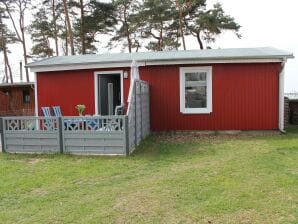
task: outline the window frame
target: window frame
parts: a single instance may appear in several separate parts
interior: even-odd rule
[[[180,67],[180,73],[179,77],[180,87],[180,112],[184,114],[210,114],[212,111],[212,66],[203,66],[199,67]],[[188,72],[206,72],[206,84],[207,82],[206,91],[207,97],[206,108],[186,108],[185,105],[185,73],[187,73]]]

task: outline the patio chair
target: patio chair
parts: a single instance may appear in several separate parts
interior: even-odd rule
[[[123,115],[124,113],[124,104],[122,104],[115,107],[115,115]]]
[[[52,109],[54,113],[54,116],[58,117],[62,117],[62,114],[60,106],[53,106]]]
[[[41,107],[42,115],[45,117],[51,117],[52,116],[50,111],[50,107]]]
[[[42,120],[41,127],[42,125],[42,129],[46,128],[44,129],[48,130],[54,130],[54,124],[53,120],[45,119],[46,120]],[[52,117],[50,109],[50,107],[41,107],[42,115],[47,118]]]

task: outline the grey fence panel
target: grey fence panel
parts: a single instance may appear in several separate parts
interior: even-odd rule
[[[136,104],[136,96],[135,98],[136,92],[136,87],[135,89],[136,82],[134,82],[133,85],[132,93],[129,100],[128,111],[127,110],[128,120],[128,127],[129,135],[128,133],[129,141],[129,154],[132,152],[135,147],[136,143],[136,108],[135,110]]]
[[[132,93],[129,100],[129,105],[127,115],[128,115],[129,137],[129,153],[133,152],[135,148],[140,142],[143,139],[150,133],[150,106],[149,87],[148,83],[140,80],[136,80],[133,84],[133,88]]]
[[[136,115],[136,144],[138,145],[142,139],[142,109],[141,92],[141,84],[140,82],[136,82]]]
[[[28,117],[4,117],[3,120],[3,147],[4,151],[14,153],[59,153],[59,143],[58,118],[50,118]]]
[[[141,83],[141,98],[142,108],[141,106],[142,112],[141,111],[142,117],[142,138],[146,137],[149,133],[150,135],[150,104],[149,89],[149,85],[145,83]]]
[[[100,116],[96,117],[85,117],[81,118],[75,117],[62,117],[62,123],[64,126],[62,130],[63,142],[63,152],[67,153],[76,154],[95,154],[100,155],[104,154],[111,155],[126,155],[126,141],[125,123],[126,121],[125,116]]]

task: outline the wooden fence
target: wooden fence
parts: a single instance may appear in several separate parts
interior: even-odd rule
[[[140,142],[143,139],[150,134],[150,106],[149,87],[148,83],[140,80],[136,80],[133,85],[132,90],[131,98],[129,100],[129,105],[127,113],[128,117],[129,137],[129,153],[131,153]]]
[[[149,94],[149,87],[147,83],[142,81],[135,81],[127,113],[127,115],[115,116],[86,116],[82,117],[78,116],[74,117],[4,117],[0,118],[0,127],[2,147],[2,152],[19,153],[57,153],[93,155],[127,155],[131,154],[140,141],[150,133]]]

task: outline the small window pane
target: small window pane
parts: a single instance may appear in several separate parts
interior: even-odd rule
[[[189,73],[185,73],[185,108],[206,108],[207,106],[207,80],[206,82],[207,73],[205,72],[187,72]]]
[[[23,91],[23,103],[30,103],[30,90],[26,89],[24,90]]]

